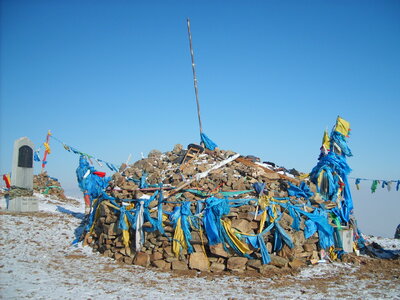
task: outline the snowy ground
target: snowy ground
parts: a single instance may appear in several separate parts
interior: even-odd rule
[[[118,264],[113,260],[92,252],[91,248],[78,245],[72,245],[82,218],[83,206],[77,201],[63,202],[36,194],[40,199],[40,212],[31,214],[0,213],[0,298],[11,299],[132,299],[140,298],[149,299],[248,299],[252,298],[319,299],[351,298],[374,299],[381,298],[400,299],[399,262],[381,269],[393,268],[385,273],[373,268],[364,268],[363,264],[358,265],[341,263],[325,264],[305,268],[297,274],[264,278],[229,275],[214,275],[194,274],[188,277],[171,273],[160,272],[131,265]],[[389,247],[393,250],[400,249],[400,240],[370,238],[384,247]]]

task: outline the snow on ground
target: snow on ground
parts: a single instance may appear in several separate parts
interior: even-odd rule
[[[111,259],[92,252],[91,248],[71,244],[80,233],[79,226],[83,217],[83,203],[70,201],[64,202],[37,194],[40,199],[40,212],[28,214],[0,213],[0,298],[11,299],[133,299],[137,298],[152,299],[236,299],[265,298],[300,299],[371,298],[369,299],[383,298],[400,299],[400,285],[395,282],[382,279],[372,283],[370,279],[356,280],[357,266],[342,263],[324,264],[306,268],[296,275],[289,275],[282,278],[261,278],[230,275],[194,276],[188,277],[166,272],[161,272],[132,265],[120,264]],[[317,281],[323,281],[323,288],[315,286]],[[393,243],[400,249],[400,243]],[[392,243],[390,239],[383,242]]]
[[[364,237],[367,242],[373,242],[377,243],[385,249],[390,250],[400,250],[400,239],[391,239],[385,238],[378,236],[377,237],[373,236],[366,236]]]

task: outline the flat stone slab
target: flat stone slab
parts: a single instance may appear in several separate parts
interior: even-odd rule
[[[39,199],[35,197],[16,197],[18,198],[13,198],[9,200],[8,207],[7,211],[18,212],[37,212],[39,208]]]

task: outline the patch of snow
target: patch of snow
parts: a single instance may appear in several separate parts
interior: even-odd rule
[[[271,165],[264,163],[259,162],[255,162],[255,164],[256,164],[263,167],[267,168],[271,170],[275,170],[274,169]]]
[[[40,201],[40,212],[28,214],[0,214],[0,230],[1,234],[0,249],[0,296],[6,299],[132,299],[140,298],[147,299],[224,299],[232,298],[239,299],[269,299],[273,298],[288,299],[317,299],[360,298],[366,299],[385,298],[397,298],[400,294],[400,286],[394,281],[378,281],[371,284],[371,280],[359,280],[355,283],[354,273],[359,268],[347,264],[331,263],[321,264],[305,268],[296,276],[288,276],[279,279],[259,277],[245,278],[233,275],[216,275],[189,278],[166,272],[160,272],[132,265],[120,264],[109,258],[92,251],[91,247],[83,247],[82,243],[72,244],[82,231],[81,225],[84,206],[83,202],[67,202],[38,194]],[[312,284],[317,279],[331,278],[344,273],[341,284],[333,280],[327,283],[326,290],[316,290]],[[280,285],[279,281],[284,282],[288,281],[292,284]]]
[[[400,239],[394,239],[386,238],[378,236],[370,236],[364,235],[364,237],[366,241],[371,243],[374,242],[378,244],[383,248],[387,250],[400,250]]]

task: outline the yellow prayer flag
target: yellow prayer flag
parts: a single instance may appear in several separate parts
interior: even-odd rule
[[[329,135],[326,129],[324,132],[324,133],[322,141],[322,146],[326,149],[324,150],[329,150],[330,148],[330,140]]]
[[[339,116],[338,115],[336,122],[335,128],[334,130],[344,135],[344,136],[348,136],[350,129],[350,123],[347,121],[343,119]]]

